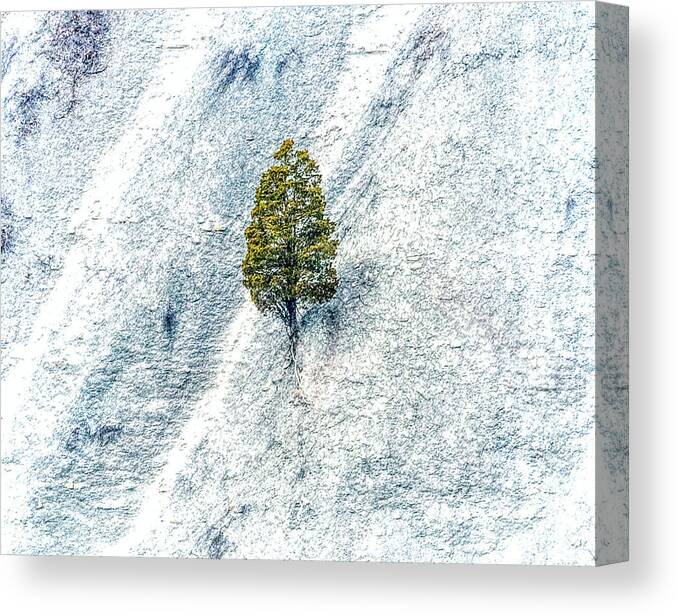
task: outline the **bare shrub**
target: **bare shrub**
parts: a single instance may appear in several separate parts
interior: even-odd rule
[[[60,74],[62,82],[60,89],[66,101],[65,115],[69,113],[77,103],[77,89],[82,80],[88,77],[102,73],[107,68],[104,61],[105,51],[110,39],[111,20],[109,12],[103,11],[89,10],[87,11],[64,11],[49,13],[46,18],[47,42],[45,54],[52,65]]]

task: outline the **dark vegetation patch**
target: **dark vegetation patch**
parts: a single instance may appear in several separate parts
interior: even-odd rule
[[[110,425],[104,424],[92,429],[88,424],[81,424],[72,429],[69,435],[65,446],[67,451],[72,452],[79,450],[88,445],[96,445],[102,447],[107,446],[117,441],[122,432],[122,427],[118,425]]]
[[[245,82],[249,82],[254,80],[260,68],[261,63],[259,58],[249,49],[238,52],[228,48],[218,59],[217,69],[218,89],[219,93],[223,93],[229,86],[239,79]]]
[[[43,85],[39,84],[28,90],[17,94],[15,98],[15,104],[14,117],[17,125],[20,138],[26,137],[37,132],[40,125],[40,109],[44,102],[49,99]]]
[[[169,304],[166,309],[163,318],[163,329],[171,346],[174,342],[178,324],[177,314],[172,304]]]
[[[418,77],[423,70],[425,64],[435,55],[436,51],[441,45],[445,38],[445,32],[438,24],[427,24],[412,40],[407,56],[411,60],[414,74]]]
[[[39,131],[42,108],[47,101],[56,100],[59,106],[54,117],[62,118],[69,114],[77,104],[78,89],[84,79],[100,74],[106,69],[105,56],[110,41],[111,21],[110,13],[103,11],[60,11],[47,13],[44,19],[40,43],[42,49],[39,55],[46,60],[39,77],[34,85],[14,93],[12,106],[9,114],[16,126],[19,142]],[[6,73],[16,52],[14,44],[8,44],[2,51],[2,75]]]
[[[472,54],[465,54],[454,66],[453,77],[457,77],[480,68],[488,62],[492,61],[497,62],[505,59],[510,60],[514,60],[518,58],[520,54],[517,50],[491,49]]]
[[[372,121],[372,125],[376,127],[383,128],[393,123],[395,118],[402,112],[405,107],[404,96],[393,95],[395,96],[380,97],[374,100],[369,110]]]
[[[172,350],[180,335],[180,326],[182,322],[190,323],[192,316],[193,305],[191,300],[194,296],[196,283],[191,268],[173,259],[170,263],[169,268],[164,307],[160,302],[159,309],[160,328],[159,333],[161,337],[160,344],[166,350]]]
[[[0,253],[4,253],[8,252],[11,247],[12,239],[12,227],[3,225],[0,231]]]
[[[226,554],[235,550],[235,544],[229,540],[226,534],[226,528],[215,526],[211,526],[206,532],[201,542],[204,550],[208,558],[213,559],[222,559]]]
[[[565,203],[564,214],[564,230],[568,229],[572,226],[575,221],[575,216],[576,202],[571,196],[567,198]]]
[[[11,204],[3,198],[0,202],[0,253],[5,254],[11,251],[14,244],[14,230],[12,222],[12,211]]]
[[[294,66],[298,65],[302,63],[302,59],[300,55],[296,50],[297,49],[293,49],[284,55],[276,62],[275,71],[276,75],[279,76]]]
[[[58,89],[65,102],[62,117],[71,112],[77,103],[77,89],[84,79],[101,73],[106,69],[105,58],[107,48],[110,41],[111,21],[110,14],[105,11],[87,10],[89,11],[64,11],[48,13],[46,17],[46,45],[44,53],[50,63],[59,73]]]
[[[404,55],[404,60],[411,65],[411,74],[414,79],[418,78],[422,73],[426,64],[436,55],[446,59],[444,73],[451,78],[458,78],[472,71],[479,69],[489,62],[497,62],[505,60],[515,60],[523,53],[514,44],[504,48],[487,48],[474,53],[465,53],[459,58],[449,58],[448,33],[437,23],[428,23],[411,38]]]

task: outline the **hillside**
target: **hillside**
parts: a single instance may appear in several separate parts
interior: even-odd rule
[[[262,558],[359,559],[585,564],[592,559],[594,331],[594,150],[592,57],[593,3],[479,5],[111,12],[100,34],[101,71],[81,77],[70,106],[62,72],[42,50],[50,26],[39,13],[4,14],[2,28],[2,515],[4,552]],[[305,314],[301,344],[305,404],[293,395],[281,326],[256,311],[243,288],[240,269],[254,190],[279,143],[291,137],[320,163],[330,217],[337,222],[339,291],[332,301]]]

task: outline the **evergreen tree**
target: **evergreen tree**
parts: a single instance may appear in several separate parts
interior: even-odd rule
[[[339,242],[331,237],[337,225],[324,216],[325,202],[321,187],[321,177],[316,163],[305,150],[295,149],[293,140],[287,138],[274,155],[275,164],[262,174],[255,196],[255,205],[251,214],[251,222],[245,231],[247,251],[242,267],[244,278],[243,282],[257,308],[264,313],[276,315],[284,324],[290,345],[290,357],[298,387],[300,383],[300,371],[297,358],[300,311],[314,304],[324,303],[334,296],[338,283],[336,271],[333,264]]]

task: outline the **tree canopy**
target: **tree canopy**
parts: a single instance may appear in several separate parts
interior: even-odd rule
[[[326,203],[321,186],[321,177],[318,166],[305,149],[295,149],[293,140],[287,138],[273,156],[275,163],[263,173],[255,194],[255,204],[251,214],[251,221],[245,232],[247,251],[242,267],[244,285],[249,291],[252,300],[260,311],[276,315],[284,323],[289,338],[291,355],[298,381],[297,344],[299,333],[299,310],[323,303],[334,297],[338,283],[334,262],[339,241],[332,238],[336,224],[324,216]]]

